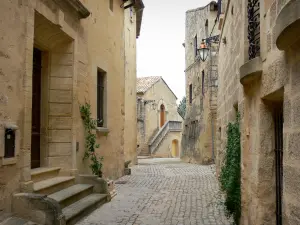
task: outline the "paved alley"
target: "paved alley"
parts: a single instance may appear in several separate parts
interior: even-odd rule
[[[132,167],[132,175],[123,177],[117,181],[116,187],[118,194],[111,202],[104,205],[82,220],[78,225],[171,225],[203,225],[207,225],[230,224],[224,215],[224,211],[219,203],[218,192],[218,184],[214,174],[214,166],[203,166],[183,163],[176,159],[142,159],[137,166]]]

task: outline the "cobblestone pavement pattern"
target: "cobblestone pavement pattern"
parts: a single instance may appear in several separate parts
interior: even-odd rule
[[[214,167],[188,164],[172,159],[144,159],[139,161],[139,165],[132,167],[132,175],[123,177],[117,182],[116,187],[118,194],[111,202],[107,203],[82,220],[78,225],[174,225],[217,225],[230,224],[224,215],[224,211],[218,200],[218,184],[214,174]]]

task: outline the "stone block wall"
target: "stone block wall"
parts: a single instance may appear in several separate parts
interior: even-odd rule
[[[224,22],[221,31],[221,40],[226,37],[226,44],[220,42],[219,53],[219,82],[217,122],[218,137],[217,154],[217,169],[219,174],[222,165],[226,143],[226,127],[229,122],[234,120],[237,109],[240,113],[241,140],[242,156],[241,160],[242,188],[242,213],[241,224],[276,224],[276,190],[275,167],[275,132],[274,113],[279,105],[283,105],[284,116],[283,131],[283,224],[298,224],[300,220],[299,201],[297,194],[297,179],[291,179],[299,176],[300,172],[298,168],[299,160],[296,154],[291,153],[297,148],[295,138],[300,130],[296,120],[299,116],[297,112],[299,91],[298,83],[299,71],[299,45],[295,44],[285,51],[279,51],[276,45],[275,30],[277,18],[282,8],[293,1],[260,0],[260,45],[261,75],[249,83],[242,85],[240,81],[240,67],[249,63],[247,31],[248,27],[247,10],[247,1],[230,0],[225,2]]]
[[[97,132],[97,141],[101,146],[96,153],[104,157],[103,176],[114,179],[123,175],[124,171],[125,152],[124,122],[125,118],[125,77],[120,75],[125,74],[124,51],[124,9],[120,8],[120,3],[114,0],[114,11],[109,10],[109,1],[83,1],[86,8],[92,13],[89,17],[80,19],[79,12],[67,5],[67,1],[17,0],[1,2],[0,10],[3,23],[0,24],[1,35],[0,56],[0,133],[4,138],[5,127],[14,127],[16,131],[16,148],[15,157],[8,159],[4,158],[4,143],[0,141],[0,210],[10,211],[11,196],[31,184],[31,145],[32,113],[32,93],[33,47],[39,48],[42,52],[41,113],[41,166],[50,167],[58,166],[62,168],[62,173],[68,175],[74,175],[78,173],[91,173],[88,161],[82,161],[85,143],[83,124],[79,110],[79,106],[87,102],[91,104],[92,116],[96,118],[97,98],[97,71],[100,69],[106,72],[105,111],[105,125],[109,132],[108,136],[103,136],[102,132]],[[131,56],[132,67],[129,72],[131,77],[129,91],[135,88],[135,49]],[[136,137],[128,137],[134,150]],[[135,107],[135,93],[133,93],[131,102]],[[136,32],[134,28],[130,33],[135,38]],[[131,114],[136,115],[133,106]],[[133,48],[136,42],[131,41]]]
[[[211,163],[214,157],[216,111],[215,107],[217,95],[217,55],[210,57],[203,63],[198,57],[195,57],[194,41],[197,36],[197,48],[199,48],[202,41],[210,36],[215,36],[220,32],[216,29],[213,29],[217,15],[217,8],[211,11],[211,7],[215,7],[214,2],[203,7],[187,11],[186,14],[186,27],[185,48],[186,68],[185,72],[186,78],[186,91],[187,101],[186,114],[183,129],[183,133],[181,145],[182,151],[181,157],[185,161],[204,164]],[[192,97],[190,94],[190,84],[192,87]],[[216,49],[215,48],[212,43],[212,49]],[[190,96],[192,100],[190,103]]]

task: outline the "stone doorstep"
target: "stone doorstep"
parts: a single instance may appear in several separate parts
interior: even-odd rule
[[[31,171],[31,178],[33,182],[36,182],[45,180],[51,178],[56,177],[58,176],[61,169],[60,167],[49,168],[47,167],[43,167],[39,168],[33,169]]]
[[[69,186],[71,186],[71,184],[75,182],[75,177],[69,176],[65,176],[67,177],[56,177],[52,178],[37,182],[33,184],[33,188],[34,192],[39,193],[45,194],[49,194],[59,191],[57,190],[61,190]]]
[[[34,176],[49,172],[56,171],[60,170],[62,168],[58,167],[54,167],[52,168],[46,167],[41,167],[39,168],[31,169],[31,176]]]
[[[63,223],[68,225],[75,224],[80,219],[101,205],[111,200],[117,194],[114,181],[95,177],[90,175],[82,176],[88,178],[80,181],[79,184],[75,184],[75,177],[69,176],[59,177],[57,172],[57,177],[50,178],[37,182],[33,182],[33,193],[22,193],[14,195],[14,208],[16,215],[29,220],[35,220],[40,224],[47,224],[51,223],[59,224]],[[31,171],[34,176],[49,174],[52,175],[61,169],[57,167],[58,168],[39,168]],[[12,225],[14,224],[27,225],[31,224],[21,223],[6,223],[4,224],[0,223],[0,225]],[[39,212],[39,218],[35,218],[36,212]],[[102,188],[96,187],[98,184]],[[20,219],[20,221],[25,221],[24,219]],[[99,194],[103,191],[104,194]],[[30,223],[33,225],[36,223]]]

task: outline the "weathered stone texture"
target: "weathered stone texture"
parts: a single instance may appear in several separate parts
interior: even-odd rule
[[[100,156],[104,156],[103,169],[103,176],[111,178],[118,178],[124,174],[124,162],[126,157],[135,159],[136,135],[135,89],[136,63],[135,49],[136,27],[135,18],[128,18],[131,10],[127,10],[127,21],[124,20],[124,10],[117,1],[114,1],[114,12],[110,11],[107,1],[83,1],[86,8],[91,11],[91,15],[87,18],[81,20],[76,11],[70,7],[66,7],[62,1],[53,1],[35,0],[31,1],[17,0],[1,2],[0,45],[0,135],[4,136],[5,124],[15,124],[18,128],[16,132],[16,153],[14,158],[4,159],[4,144],[0,143],[0,210],[10,210],[12,194],[20,191],[20,187],[30,181],[32,114],[33,52],[34,46],[42,51],[41,100],[41,166],[57,166],[62,167],[62,171],[68,175],[75,173],[91,173],[88,161],[82,162],[85,148],[84,128],[79,110],[79,106],[87,102],[91,104],[92,117],[96,119],[97,111],[97,70],[106,71],[105,86],[105,127],[110,131],[106,138],[97,133],[97,142],[102,146],[95,152]],[[125,39],[130,45],[125,49],[123,32],[124,28],[124,21],[132,28]],[[130,59],[130,70],[125,74],[124,50],[128,50],[126,57],[127,63]],[[132,119],[130,123],[124,124],[125,116]],[[129,155],[124,155],[124,151],[130,151]],[[124,136],[125,131],[128,136]]]
[[[283,7],[291,1],[273,0],[275,1],[264,0],[264,6],[260,10],[261,14],[260,21],[261,28],[260,37],[262,64],[262,73],[261,78],[249,84],[243,86],[234,82],[239,72],[236,73],[235,66],[241,67],[248,61],[247,18],[247,1],[232,0],[229,4],[228,9],[234,6],[235,10],[242,13],[227,14],[222,28],[221,39],[225,37],[229,40],[226,45],[221,43],[219,50],[219,82],[217,124],[220,132],[217,143],[217,171],[220,172],[226,145],[226,126],[233,119],[232,110],[233,105],[236,100],[241,117],[240,118],[242,158],[242,213],[241,224],[276,224],[275,169],[275,128],[273,112],[277,110],[276,105],[281,104],[283,108],[284,123],[283,127],[283,174],[284,178],[283,189],[283,212],[284,224],[296,224],[300,217],[295,211],[299,204],[296,179],[291,179],[299,175],[298,165],[299,161],[298,146],[297,142],[300,130],[299,113],[299,90],[298,80],[300,59],[296,56],[300,47],[295,47],[284,52],[280,52],[276,46],[276,38],[274,34],[274,28],[278,14]],[[240,42],[237,51],[231,52],[236,42]],[[238,93],[238,97],[233,100],[232,93]],[[241,32],[233,33],[238,26]],[[295,197],[298,203],[295,204]]]
[[[93,224],[106,225],[110,224],[119,225],[131,224],[142,225],[159,225],[182,224],[196,225],[209,224],[228,225],[232,222],[225,217],[224,208],[219,205],[217,198],[211,197],[218,194],[218,183],[215,177],[214,172],[215,168],[209,166],[193,165],[180,162],[176,159],[149,159],[145,160],[139,160],[140,165],[132,167],[132,176],[125,176],[116,182],[116,186],[118,193],[114,200],[104,205],[78,223],[80,225],[88,225]]]
[[[208,38],[210,35],[215,36],[220,32],[216,29],[211,33],[217,14],[216,10],[210,10],[211,6],[213,9],[214,5],[213,3],[203,7],[191,10],[186,12],[185,49],[186,68],[185,72],[186,80],[186,94],[187,98],[186,109],[186,113],[183,130],[183,136],[181,145],[182,149],[181,157],[186,161],[205,164],[213,162],[216,130],[215,124],[216,120],[217,90],[218,80],[217,73],[217,56],[213,56],[204,62],[195,56],[195,38],[197,38],[197,48],[199,48],[202,41],[202,39]],[[192,87],[192,96],[190,96],[190,84]],[[212,50],[217,50],[216,46],[212,45]],[[189,102],[191,98],[193,102]]]

